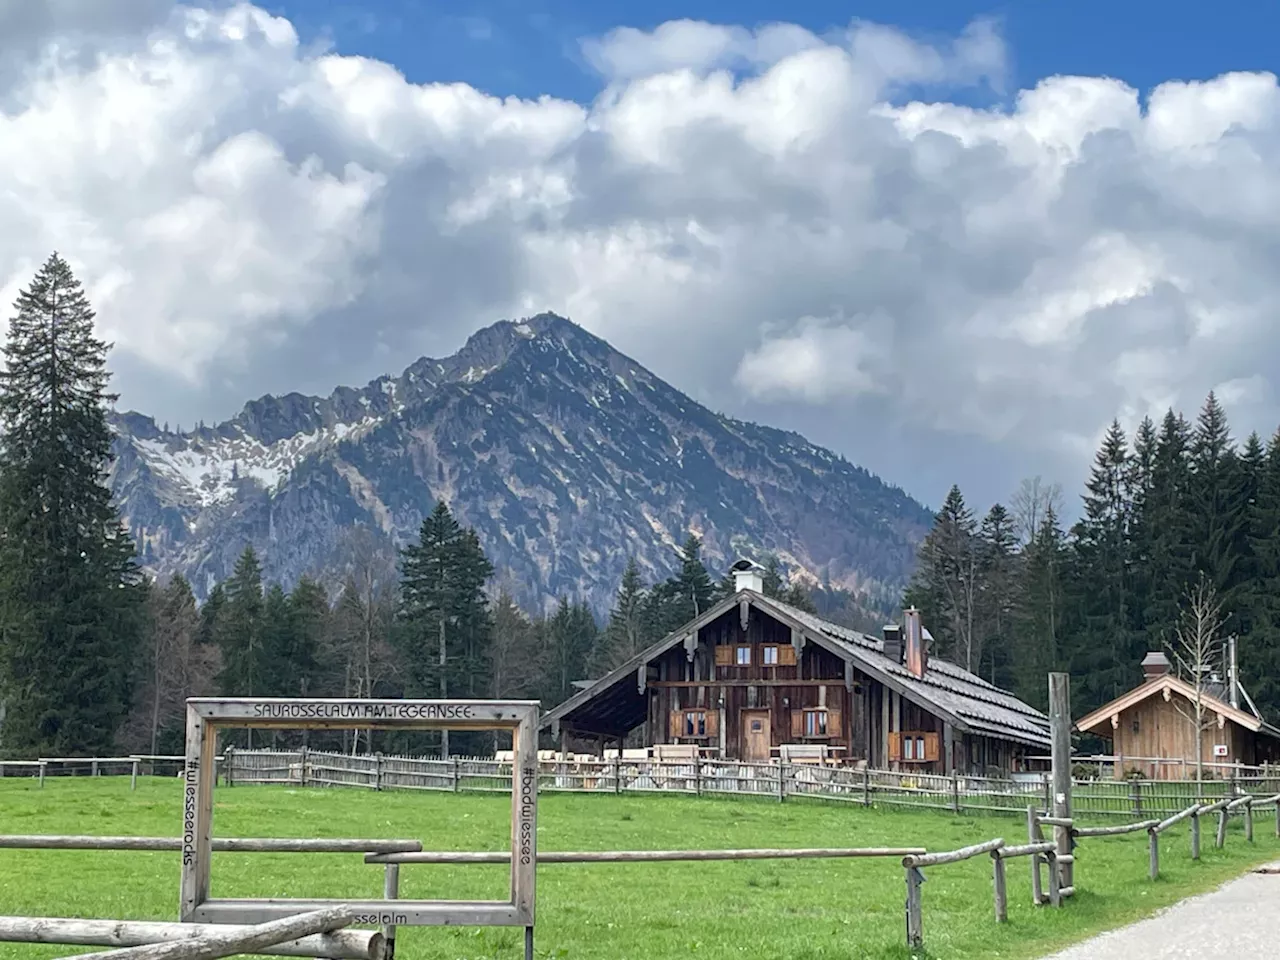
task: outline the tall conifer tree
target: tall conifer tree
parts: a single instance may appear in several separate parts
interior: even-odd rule
[[[144,617],[145,592],[135,562],[135,546],[122,526],[105,480],[113,442],[106,413],[116,396],[108,391],[107,344],[95,336],[92,309],[68,263],[55,253],[44,263],[29,286],[19,294],[10,323],[0,379],[0,686],[6,712],[0,744],[7,755],[107,753],[131,705]]]

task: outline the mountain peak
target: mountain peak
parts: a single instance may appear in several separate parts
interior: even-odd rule
[[[452,357],[418,359],[397,376],[379,377],[362,388],[340,387],[324,398],[293,393],[250,401],[232,421],[184,433],[167,433],[139,413],[116,416],[117,457],[112,485],[149,568],[156,572],[181,571],[200,589],[227,575],[246,543],[260,549],[268,575],[289,585],[305,573],[336,577],[348,531],[356,524],[374,529],[389,548],[409,540],[439,499],[476,530],[499,571],[509,571],[511,592],[535,605],[564,594],[606,605],[631,554],[653,579],[669,573],[673,548],[692,530],[703,538],[709,559],[729,557],[746,544],[790,557],[813,578],[856,589],[900,590],[931,517],[921,505],[846,461],[792,434],[725,418],[706,409],[578,325],[551,312],[478,329]]]

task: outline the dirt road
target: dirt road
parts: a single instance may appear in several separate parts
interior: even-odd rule
[[[1144,921],[1104,934],[1045,958],[1049,960],[1221,960],[1240,960],[1280,956],[1280,909],[1276,903],[1280,892],[1280,862],[1259,868],[1264,872],[1254,872],[1230,882],[1212,892],[1185,900]]]

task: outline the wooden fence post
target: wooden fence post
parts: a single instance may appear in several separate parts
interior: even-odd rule
[[[452,780],[453,792],[457,793],[460,789],[461,774],[460,765],[460,759],[455,755],[452,760]]]
[[[389,900],[399,899],[399,863],[389,863],[385,865],[384,882],[384,899]],[[385,960],[394,960],[396,936],[396,925],[383,925],[383,933],[385,944]]]
[[[1040,866],[1041,854],[1032,854],[1030,858],[1032,878],[1033,905],[1038,906],[1043,904],[1045,899],[1042,884]],[[1034,806],[1027,807],[1028,843],[1035,843],[1041,840],[1037,821],[1036,810]]]
[[[45,782],[46,762],[42,760],[39,763],[39,786],[42,790]],[[1280,836],[1280,803],[1277,806],[1277,836]]]
[[[999,850],[992,850],[991,855],[993,862],[993,883],[995,918],[997,923],[1007,922],[1007,896],[1005,862],[1001,856]]]
[[[1200,860],[1200,854],[1201,828],[1199,810],[1191,815],[1191,858],[1194,860]],[[1280,823],[1280,814],[1278,814],[1278,823]],[[1280,811],[1280,806],[1277,807],[1278,811]]]
[[[778,796],[779,802],[784,802],[786,797],[786,762],[780,758],[778,766]]]
[[[300,785],[305,787],[307,783],[308,746],[304,745],[300,749],[299,754],[300,758],[299,769],[299,781]]]
[[[229,787],[233,786],[234,776],[234,746],[228,745],[224,751],[224,782],[225,786]]]
[[[958,777],[956,772],[952,769],[951,776],[952,813],[958,815],[960,812],[960,807],[958,783]]]
[[[1157,879],[1159,871],[1159,854],[1158,850],[1159,838],[1158,831],[1153,827],[1148,829],[1149,839],[1149,879],[1153,881]]]
[[[907,943],[909,948],[917,948],[923,945],[922,918],[921,885],[923,878],[918,869],[914,867],[907,867],[905,871],[906,889],[906,925]]]
[[[375,791],[381,791],[382,787],[383,771],[383,756],[381,752],[377,752],[374,756],[374,787]]]
[[[1071,739],[1070,680],[1066,672],[1049,673],[1049,710],[1051,741],[1051,764],[1053,796],[1052,814],[1055,818],[1072,819]],[[1054,826],[1056,854],[1067,856],[1072,853],[1072,840],[1070,827]],[[1064,887],[1073,886],[1073,863],[1069,861],[1054,866],[1062,872],[1057,882]]]
[[[1135,778],[1130,781],[1130,794],[1133,813],[1135,817],[1141,817],[1142,811],[1141,781]]]
[[[1049,904],[1054,907],[1061,907],[1061,896],[1060,869],[1066,865],[1058,865],[1056,853],[1050,851],[1045,856],[1047,867],[1049,890]]]
[[[136,789],[139,767],[139,759],[133,758],[131,766],[131,791],[135,791]]]
[[[1216,838],[1215,846],[1220,849],[1224,846],[1225,842],[1229,812],[1225,805],[1219,812],[1219,820]]]
[[[1254,841],[1253,830],[1253,824],[1252,797],[1244,805],[1244,817],[1246,841],[1251,843]]]
[[[614,762],[614,773],[613,777],[614,787],[614,793],[618,795],[621,791],[621,779],[620,775],[621,757],[621,747],[619,747],[619,755]]]
[[[700,757],[695,756],[693,761],[695,793],[698,797],[702,795],[701,771],[701,762]]]
[[[95,759],[91,761],[91,776],[95,777],[99,776],[99,761]]]
[[[863,768],[863,798],[864,806],[869,807],[871,804],[871,773],[869,764]],[[1280,802],[1277,805],[1277,836],[1280,837]]]

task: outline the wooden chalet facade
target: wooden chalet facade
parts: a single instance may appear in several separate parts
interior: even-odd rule
[[[544,715],[540,725],[563,744],[570,740],[603,746],[642,728],[644,746],[684,745],[706,755],[762,763],[817,747],[835,761],[926,773],[1005,773],[1026,768],[1024,757],[1049,751],[1048,719],[1036,709],[951,663],[929,659],[918,611],[907,611],[904,626],[886,626],[882,639],[863,635],[765,596],[758,566],[742,560],[734,566],[737,592],[599,680],[590,683],[564,703]]]
[[[1195,685],[1172,674],[1166,655],[1151,651],[1143,661],[1145,682],[1080,719],[1075,726],[1080,732],[1092,734],[1110,743],[1115,777],[1120,778],[1134,771],[1152,779],[1194,778],[1196,771]],[[1280,730],[1266,722],[1255,711],[1231,704],[1229,685],[1215,679],[1201,685],[1202,720],[1206,727],[1202,736],[1201,765],[1221,779],[1223,768],[1260,765],[1280,761]]]

